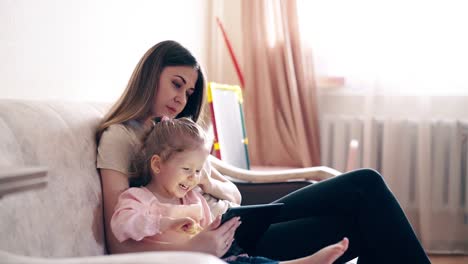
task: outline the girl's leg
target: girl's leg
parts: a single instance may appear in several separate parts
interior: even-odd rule
[[[310,217],[273,224],[263,236],[257,245],[256,251],[247,253],[254,255],[264,256],[272,259],[285,260],[295,259],[310,255],[326,247],[339,241],[345,237],[349,238],[350,244],[347,250],[339,260],[346,261],[356,258],[360,252],[360,243],[358,241],[357,231],[352,228],[356,225],[349,216],[325,216],[323,217]]]
[[[328,246],[324,248],[312,255],[301,258],[288,261],[282,261],[280,262],[262,257],[254,256],[256,257],[248,256],[238,256],[233,259],[225,259],[228,263],[237,264],[254,264],[252,263],[261,264],[261,263],[268,264],[324,264],[331,264],[337,259],[345,252],[348,247],[349,242],[346,238],[338,243]]]
[[[380,175],[375,170],[363,169],[344,174],[325,181],[317,183],[294,192],[276,201],[286,204],[276,222],[267,231],[259,243],[255,254],[281,260],[292,259],[309,255],[328,245],[335,243],[345,237],[349,238],[350,244],[346,253],[337,262],[347,261],[359,255],[359,263],[430,263],[412,228],[400,206]]]
[[[279,262],[282,264],[331,264],[341,256],[345,252],[348,247],[349,241],[345,238],[341,242],[326,247],[317,252],[312,255],[305,257],[289,261]]]

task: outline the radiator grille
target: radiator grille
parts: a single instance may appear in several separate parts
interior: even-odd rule
[[[451,206],[458,207],[466,207],[468,203],[467,187],[468,147],[467,141],[468,135],[468,122],[460,120],[438,120],[422,121],[402,119],[389,119],[379,118],[367,119],[360,117],[334,116],[328,116],[321,120],[321,142],[322,164],[345,171],[348,152],[348,143],[353,139],[357,139],[361,143],[356,158],[356,167],[368,167],[376,169],[383,174],[390,187],[394,189],[400,201],[407,206],[413,206],[418,201],[418,191],[416,187],[419,183],[421,174],[429,174],[431,193],[437,207]]]

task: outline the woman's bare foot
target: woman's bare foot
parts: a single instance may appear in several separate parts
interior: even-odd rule
[[[286,264],[331,264],[342,255],[347,250],[349,243],[349,239],[345,238],[338,243],[330,245],[324,248],[312,255],[302,258],[295,260],[280,262]]]

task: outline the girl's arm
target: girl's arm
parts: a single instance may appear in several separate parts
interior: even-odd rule
[[[207,176],[203,177],[200,182],[200,186],[204,192],[209,194],[219,199],[227,200],[237,204],[241,204],[241,195],[236,185],[227,179],[218,171],[213,167],[211,167],[211,176]]]
[[[130,251],[128,252],[151,251],[189,251],[206,253],[221,257],[224,255],[231,246],[234,239],[234,235],[236,230],[241,223],[239,217],[233,218],[220,226],[221,217],[217,217],[214,221],[201,232],[185,243],[176,244],[170,243],[147,242],[143,240],[142,241],[128,240],[121,244],[126,244],[126,247],[130,249],[137,249],[134,251]]]

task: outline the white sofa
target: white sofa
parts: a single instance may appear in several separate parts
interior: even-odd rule
[[[214,263],[225,263],[212,255],[188,252],[163,252],[115,255],[107,255],[104,236],[101,189],[99,176],[95,166],[96,155],[95,128],[105,112],[105,105],[88,103],[29,101],[0,99],[0,191],[4,194],[0,199],[0,263]]]
[[[189,252],[163,252],[132,254],[107,255],[104,236],[101,187],[98,173],[95,166],[96,154],[95,130],[108,105],[103,104],[79,102],[35,101],[0,99],[0,263],[197,263],[225,263],[212,255]],[[243,182],[283,182],[287,180],[300,178],[321,179],[340,173],[331,169],[323,167],[293,170],[272,173],[247,171],[224,165],[219,160],[213,159],[213,163],[221,172],[236,177]]]

